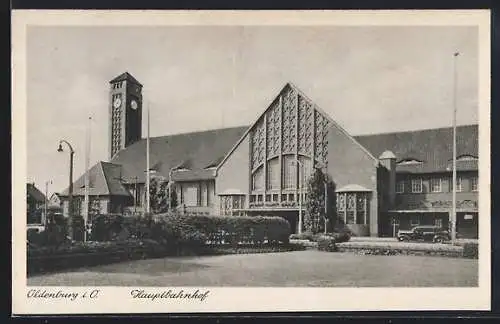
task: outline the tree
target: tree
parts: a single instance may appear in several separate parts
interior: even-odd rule
[[[336,202],[335,201],[335,184],[321,169],[315,168],[313,173],[307,182],[308,193],[306,200],[305,226],[306,230],[316,234],[322,230],[326,233],[329,227],[332,228],[333,219],[332,215],[334,215]],[[325,189],[326,191],[326,201],[325,201]]]
[[[325,192],[324,187],[325,177],[323,173],[320,169],[315,169],[313,173],[307,182],[307,186],[308,190],[307,193],[306,205],[305,222],[304,222],[306,231],[314,233],[318,233],[320,230],[320,222],[325,216],[324,202]]]
[[[167,210],[167,205],[166,180],[162,177],[153,177],[150,182],[150,208],[153,213],[161,213]]]
[[[171,210],[175,209],[178,205],[178,202],[176,190],[173,188],[172,187],[172,192],[170,196],[170,208]],[[168,193],[168,188],[167,191]]]
[[[168,182],[165,178],[161,177],[155,177],[151,179],[150,186],[150,205],[152,213],[162,213],[167,211],[169,207],[168,201],[168,197],[170,196],[170,208],[172,210],[176,208],[178,204],[177,193],[173,187],[171,195],[169,195],[169,189]]]

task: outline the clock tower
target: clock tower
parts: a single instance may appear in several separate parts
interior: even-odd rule
[[[110,160],[121,150],[135,142],[141,138],[142,132],[142,84],[137,81],[130,73],[126,72],[109,81],[110,86],[109,97],[110,139]]]

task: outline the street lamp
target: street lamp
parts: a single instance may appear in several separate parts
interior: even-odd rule
[[[456,188],[457,177],[456,166],[457,144],[456,126],[457,104],[457,60],[460,53],[456,51],[453,55],[453,111],[453,161],[452,180],[453,184],[452,197],[451,225],[451,238],[453,244],[456,240]]]
[[[172,177],[172,173],[176,167],[172,167],[169,171],[168,176],[168,183],[167,188],[168,192],[167,203],[167,211],[170,212],[171,206],[172,193],[171,190]]]
[[[51,184],[52,184],[52,180],[50,180],[45,182],[45,200],[44,213],[44,217],[43,224],[45,228],[47,227],[48,217],[48,185]]]
[[[62,145],[64,143],[67,145],[70,151],[70,155],[69,176],[69,182],[68,205],[68,224],[69,236],[72,240],[73,238],[73,230],[72,226],[73,226],[72,222],[73,214],[73,165],[74,153],[75,153],[71,145],[68,141],[64,140],[60,140],[58,149],[56,150],[59,152],[64,152]]]
[[[298,197],[299,203],[299,209],[298,234],[302,234],[302,222],[303,224],[302,215],[302,188],[303,184],[302,183],[303,167],[303,163],[297,159],[296,159],[292,162],[296,163],[299,167],[299,180],[298,178],[299,184],[299,199]]]

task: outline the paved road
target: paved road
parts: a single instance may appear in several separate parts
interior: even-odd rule
[[[333,253],[307,250],[294,252],[259,254],[214,256],[200,257],[184,257],[133,261],[78,270],[68,272],[36,276],[28,278],[28,285],[87,286],[236,286],[271,287],[303,286],[320,287],[362,287],[419,286],[423,287],[448,286],[478,286],[478,261],[469,259],[414,256],[364,256],[348,253]]]

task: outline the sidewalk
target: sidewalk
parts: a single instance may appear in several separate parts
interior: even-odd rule
[[[395,242],[399,241],[396,238],[392,237],[351,237],[350,242]],[[456,241],[457,245],[462,245],[466,243],[478,243],[478,239],[467,239],[463,238],[461,239],[457,239]],[[421,244],[423,243],[418,243]]]

